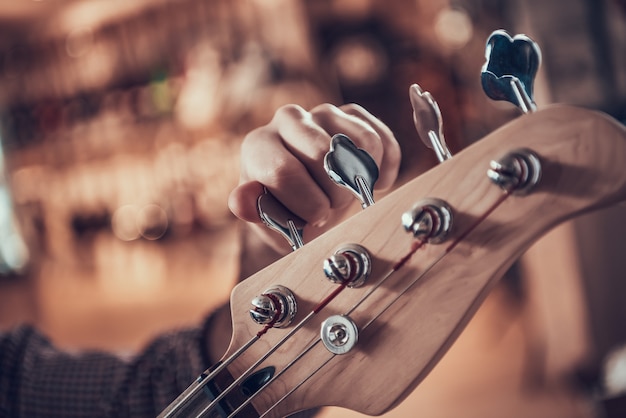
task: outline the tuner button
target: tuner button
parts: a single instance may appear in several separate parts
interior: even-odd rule
[[[334,315],[326,319],[322,324],[320,332],[321,339],[327,349],[334,354],[344,354],[348,352],[354,347],[358,340],[358,329],[355,323],[350,317],[343,315]]]
[[[541,163],[539,157],[532,151],[528,149],[520,149],[509,153],[498,160],[492,160],[490,163],[490,168],[487,172],[488,177],[496,184],[503,189],[518,195],[527,195],[532,189],[541,179]]]
[[[283,286],[277,285],[267,290],[262,294],[254,298],[251,302],[253,307],[249,312],[252,319],[257,323],[262,325],[266,325],[270,324],[274,327],[279,328],[284,328],[291,324],[297,313],[297,308],[295,296],[289,289]]]
[[[330,151],[325,155],[324,162],[324,167],[331,180],[340,186],[348,189],[361,201],[363,209],[374,204],[373,191],[374,185],[378,178],[379,174],[378,168],[374,160],[367,151],[359,148],[345,135],[341,134],[335,134],[331,140]]]
[[[444,241],[452,228],[453,220],[453,214],[449,205],[444,200],[433,198],[425,199],[417,203],[410,211],[406,212],[402,215],[402,224],[406,231],[413,234],[415,238],[422,239],[430,243],[436,244]]]
[[[429,148],[433,149],[439,162],[442,162],[452,157],[444,138],[443,129],[443,122],[441,112],[437,103],[429,92],[424,92],[418,84],[414,84],[410,86],[409,93],[410,100],[413,110],[413,118],[415,127],[419,137],[425,144]]]
[[[485,54],[486,60],[481,72],[481,82],[485,93],[490,99],[507,101],[517,106],[525,113],[533,112],[537,109],[533,96],[533,83],[541,61],[541,54],[538,45],[527,36],[522,34],[511,37],[506,31],[498,30],[493,32],[487,40]]]
[[[354,244],[350,244],[338,250],[330,257],[324,261],[323,269],[325,274],[330,281],[340,284],[347,283],[347,287],[354,288],[362,286],[368,278],[371,271],[371,259],[366,249],[360,245]]]
[[[257,203],[257,210],[261,219],[266,226],[282,235],[289,243],[293,250],[303,247],[303,232],[306,222],[290,211],[285,207],[271,194],[267,192],[258,197]]]

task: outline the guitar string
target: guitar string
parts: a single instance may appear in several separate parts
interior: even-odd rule
[[[381,286],[392,276],[395,271],[399,270],[411,257],[418,250],[427,242],[424,240],[423,240],[413,242],[410,252],[397,262],[388,273],[365,294],[360,300],[356,302],[348,312],[348,314],[352,312],[366,300]],[[259,394],[274,381],[284,374],[285,372],[316,345],[322,340],[318,338],[306,348],[280,371],[277,375],[274,376],[246,400],[234,411],[227,417],[229,418],[233,417],[242,410]]]
[[[468,229],[449,245],[441,255],[430,264],[424,272],[413,280],[409,285],[386,305],[381,311],[362,327],[362,331],[366,329],[377,319],[382,315],[431,270],[436,265],[460,243],[497,208],[503,203],[522,182],[526,174],[526,168],[524,163],[518,165],[521,169],[515,184],[510,185],[508,189],[504,189],[502,194],[482,216],[478,218]],[[289,363],[286,367],[246,400],[243,404],[232,413],[228,418],[233,417],[252,401],[261,392],[274,381],[287,371],[295,363],[319,343],[322,339],[318,339],[304,350]],[[394,267],[377,285],[351,308],[346,315],[348,315],[352,312],[366,299],[385,281],[396,271],[409,260],[412,256],[425,242],[423,241],[416,246],[404,257]],[[265,416],[313,376],[337,355],[331,353],[330,357],[311,373],[289,391],[261,415],[261,418]],[[433,225],[432,231],[436,230],[439,225]],[[432,218],[436,220],[437,216]]]
[[[264,361],[288,340],[308,322],[311,318],[322,310],[326,306],[356,278],[354,273],[336,288],[325,298],[304,318],[289,332],[277,343],[252,365],[239,377],[235,380],[222,392],[199,412],[198,416],[200,417],[206,414],[215,408],[220,401],[229,394],[245,379]],[[229,363],[235,360],[234,355],[228,358]],[[237,357],[246,350],[237,350]],[[354,272],[356,271],[353,267],[350,271]],[[349,263],[353,264],[353,261],[349,259]]]
[[[276,312],[271,321],[267,324],[252,338],[242,346],[226,360],[220,361],[215,369],[211,370],[211,368],[205,370],[195,382],[188,386],[186,390],[181,394],[162,411],[158,418],[170,418],[182,408],[222,371],[249,348],[273,327],[279,318],[281,312]]]
[[[318,313],[327,305],[342,291],[343,291],[354,277],[351,277],[343,283],[332,292],[321,302],[302,320],[273,347],[267,352],[251,366],[238,378],[204,408],[199,412],[198,417],[202,416],[213,410],[222,399],[230,393],[264,361],[279,348],[308,322],[314,315]],[[407,255],[393,267],[396,269],[408,260],[409,256]],[[384,278],[372,289],[369,292],[365,297],[369,297],[373,291],[379,287],[386,278]],[[204,384],[208,383],[209,379],[215,377],[215,372],[203,380]],[[421,245],[414,245],[412,252],[417,251]],[[235,359],[233,355],[227,359],[229,364]],[[237,351],[237,357],[245,351],[241,349]],[[220,366],[219,372],[225,368]],[[392,275],[389,272],[387,276]],[[248,344],[250,347],[252,344]]]
[[[241,347],[232,355],[227,359],[219,364],[213,371],[207,370],[201,375],[202,379],[200,381],[200,378],[193,383],[162,412],[159,416],[161,418],[169,418],[171,417],[182,408],[195,396],[202,390],[204,386],[212,380],[222,371],[238,357],[256,342],[262,334],[258,332],[254,337]],[[208,372],[205,376],[204,374]]]
[[[170,418],[182,408],[222,371],[242,354],[264,335],[276,322],[279,312],[277,312],[276,317],[251,339],[225,360],[220,362],[217,368],[211,371],[210,369],[206,370],[203,377],[192,384],[158,416],[161,418]],[[306,317],[289,333],[285,337],[274,350],[278,348],[311,318],[312,316],[320,311],[327,305],[340,293],[344,290],[351,281],[355,279],[354,275],[345,280],[341,285],[332,292],[314,308],[312,312]],[[199,417],[214,408],[230,391],[230,385],[222,396],[222,393],[200,412]],[[354,266],[354,262],[349,258],[350,265]],[[266,354],[271,356],[272,351]],[[251,367],[259,366],[257,363]],[[262,362],[265,359],[261,359],[258,363]],[[353,267],[350,271],[356,271]],[[241,382],[235,382],[232,386]],[[239,378],[242,380],[247,376]]]
[[[432,262],[427,268],[399,293],[376,315],[361,328],[363,330],[367,329],[370,325],[382,315],[431,270],[448,254],[459,244],[498,207],[511,195],[512,189],[507,189],[490,208],[471,225],[465,232],[460,235],[443,251],[441,255]],[[264,412],[260,416],[260,418],[264,417],[317,373],[337,355],[331,353],[331,356],[312,372],[291,389]],[[347,315],[354,311],[361,303],[360,301],[348,311]],[[300,358],[305,354],[301,353],[297,358]],[[318,339],[313,346],[322,340]],[[405,263],[411,257],[406,257]],[[306,349],[307,353],[313,347]],[[393,274],[394,271],[390,271],[389,275]],[[291,367],[291,362],[288,367]],[[234,415],[229,415],[230,418]]]
[[[220,401],[229,394],[246,378],[266,359],[281,346],[307,322],[314,316],[314,312],[311,312],[288,333],[273,347],[269,350],[258,360],[243,373],[240,377],[236,379],[223,391],[204,408],[199,413],[197,416],[200,417],[206,414],[215,408]],[[243,353],[242,351],[239,355]]]
[[[308,314],[293,330],[288,333],[273,347],[221,393],[199,413],[199,417],[209,412],[217,406],[217,403],[234,390],[236,386],[252,373],[258,366],[272,354],[290,338],[307,322],[334,298],[329,296],[320,304],[319,309],[315,309]],[[448,247],[444,253],[429,266],[428,270],[416,279],[372,320],[367,325],[380,316],[407,291],[415,283],[431,268],[459,243],[494,210],[509,196],[511,190],[505,190],[501,198],[482,216],[461,235]],[[348,315],[355,309],[377,289],[380,284],[397,271],[396,266],[401,267],[412,255],[418,249],[423,245],[423,241],[417,241],[420,243],[406,255],[391,271],[354,306],[350,309]],[[344,289],[347,283],[343,283],[332,295],[336,296],[340,291]],[[251,396],[255,396],[268,385],[267,383]],[[278,403],[272,406],[270,410],[277,406],[283,398]],[[333,358],[334,356],[327,360],[321,367]],[[249,401],[244,401],[245,405],[249,404]],[[313,375],[309,375],[305,380],[307,380]],[[298,387],[303,385],[304,381],[298,385]],[[269,383],[276,379],[272,378]],[[278,374],[282,375],[283,371]]]
[[[187,389],[172,402],[159,414],[158,418],[168,418],[185,406],[201,390],[215,377],[239,356],[249,348],[273,327],[279,319],[280,312],[276,312],[271,321],[267,324],[252,338],[227,359],[216,364],[216,368],[212,370],[210,368],[204,371],[195,382],[188,386]]]

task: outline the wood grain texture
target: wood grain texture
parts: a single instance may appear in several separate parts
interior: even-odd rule
[[[624,127],[602,114],[566,106],[554,106],[519,118],[392,193],[371,207],[293,253],[273,264],[236,287],[231,297],[235,332],[227,356],[249,340],[261,328],[250,320],[247,312],[252,299],[273,284],[288,286],[297,296],[299,312],[296,323],[336,287],[323,276],[322,261],[345,243],[358,243],[366,247],[373,258],[373,272],[368,284],[359,289],[347,289],[263,363],[281,369],[305,347],[319,338],[320,323],[330,315],[346,313],[409,250],[413,238],[404,232],[400,224],[401,215],[422,198],[437,197],[448,202],[455,212],[455,224],[451,240],[464,233],[503,193],[486,178],[489,161],[520,147],[530,148],[540,156],[544,172],[541,182],[530,195],[523,197],[511,196],[449,253],[445,251],[448,244],[428,245],[421,249],[379,289],[350,316],[360,328],[367,323],[414,278],[420,277],[419,281],[360,335],[358,344],[350,353],[333,358],[267,416],[283,416],[295,411],[321,405],[336,405],[372,415],[381,414],[403,400],[428,373],[454,341],[494,284],[515,259],[536,240],[560,222],[587,211],[626,200],[626,134]],[[331,356],[321,343],[252,401],[258,412],[266,410]],[[228,367],[234,377],[242,373],[291,329],[271,330]]]

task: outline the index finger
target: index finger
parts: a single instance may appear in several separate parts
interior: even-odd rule
[[[400,146],[395,136],[389,127],[358,104],[351,103],[343,105],[339,107],[342,111],[349,115],[359,119],[368,124],[372,129],[376,131],[380,139],[383,151],[379,168],[380,176],[375,188],[385,190],[393,185],[397,177],[401,160],[401,151]]]

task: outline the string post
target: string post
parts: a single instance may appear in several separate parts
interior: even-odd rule
[[[536,153],[529,149],[523,148],[508,153],[499,159],[491,161],[487,174],[491,181],[507,192],[519,195],[525,195],[529,193],[540,180],[542,173],[541,162]]]
[[[297,313],[297,304],[294,294],[287,288],[283,286],[277,285],[269,289],[259,296],[255,297],[251,302],[253,308],[249,310],[250,315],[254,322],[263,325],[279,328],[284,328],[291,324]]]
[[[365,283],[371,272],[371,258],[368,252],[363,246],[356,244],[349,244],[337,250],[331,257],[324,261],[323,269],[326,276],[332,283],[343,284],[351,288],[356,288],[361,286]]]
[[[436,244],[444,242],[448,236],[453,226],[453,213],[451,208],[447,202],[437,198],[427,198],[416,203],[411,210],[404,213],[401,220],[405,231],[412,234],[415,238],[430,243]]]

